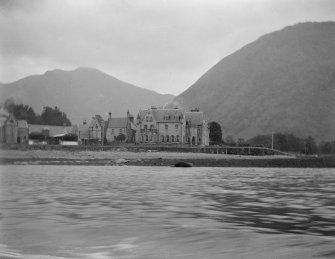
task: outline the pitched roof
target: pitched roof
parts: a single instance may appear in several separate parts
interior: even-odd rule
[[[182,109],[154,109],[150,108],[152,109],[142,110],[140,111],[138,117],[139,115],[140,120],[144,120],[144,119],[147,114],[151,114],[156,122],[179,122],[183,117],[184,110]]]
[[[13,122],[10,123],[13,123],[14,122],[15,124],[17,121],[13,114],[9,114],[6,119],[5,123],[7,123],[11,121],[12,119]]]
[[[107,124],[107,128],[126,128],[127,126],[127,121],[128,121],[127,117],[123,117],[121,118],[109,118]]]
[[[42,130],[49,130],[49,136],[52,136],[65,133],[72,133],[73,131],[73,127],[71,126],[58,126],[48,125],[44,125],[28,124],[29,132],[29,133],[36,132],[42,132]]]
[[[202,125],[204,120],[204,116],[203,112],[185,112],[185,119],[190,122],[191,125]]]
[[[18,120],[18,128],[22,128],[27,129],[28,128],[28,124],[26,120]]]
[[[88,134],[89,130],[89,125],[87,124],[82,124],[78,126],[78,133],[80,130],[81,134],[85,134],[87,132]]]
[[[157,122],[173,122],[180,121],[183,117],[183,110],[181,109],[153,109],[152,112],[154,117]]]
[[[104,125],[104,121],[100,115],[95,115],[94,118],[93,116],[90,124],[89,127],[93,127],[95,124],[96,123],[101,127],[105,126]]]
[[[143,120],[148,111],[149,110],[140,110],[137,117],[138,118],[141,120]]]

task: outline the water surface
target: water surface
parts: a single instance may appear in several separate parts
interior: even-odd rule
[[[45,166],[40,165],[18,166],[1,166],[0,179],[0,258],[10,257],[17,258],[212,258],[335,258],[335,169],[327,169],[189,168],[145,167]]]

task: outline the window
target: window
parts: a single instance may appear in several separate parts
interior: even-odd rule
[[[114,135],[114,129],[112,129],[111,132],[112,135]]]
[[[178,124],[175,124],[175,129],[178,130]]]
[[[161,142],[164,142],[164,137],[165,136],[161,135]]]
[[[169,142],[169,135],[166,135],[166,142]]]
[[[148,135],[145,135],[145,140],[148,141]]]
[[[154,129],[154,125],[150,125],[150,130],[153,130]]]
[[[123,132],[121,127],[119,130],[119,133],[122,133]]]
[[[144,125],[144,130],[147,130],[147,125]]]
[[[172,135],[171,138],[171,142],[174,142],[174,135]]]
[[[168,124],[165,124],[165,130],[168,130]]]
[[[179,135],[177,135],[176,138],[176,142],[179,142]]]
[[[152,139],[152,135],[150,135],[149,139],[152,143],[153,137]]]

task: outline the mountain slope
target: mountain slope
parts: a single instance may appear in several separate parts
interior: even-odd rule
[[[17,103],[27,104],[33,107],[36,112],[41,112],[43,106],[57,106],[68,115],[72,122],[78,123],[84,119],[89,118],[97,114],[107,117],[108,111],[112,112],[112,116],[125,116],[128,108],[135,116],[140,108],[146,108],[152,105],[162,105],[172,100],[173,95],[164,95],[123,82],[98,70],[90,68],[79,68],[73,71],[69,71],[57,70],[49,71],[42,75],[32,75],[12,83],[0,85],[1,93],[0,97],[2,102],[9,97],[13,97]]]
[[[302,137],[310,135],[318,139],[335,139],[335,22],[325,22],[323,23],[304,23],[284,28],[283,30],[271,33],[262,37],[222,60],[213,67],[188,89],[174,99],[174,103],[188,107],[198,107],[206,112],[210,120],[219,121],[222,126],[224,136],[230,135],[248,138],[260,134],[268,134],[272,132],[292,132]]]

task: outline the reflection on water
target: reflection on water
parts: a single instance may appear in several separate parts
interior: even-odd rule
[[[257,258],[335,258],[335,169],[329,169],[191,168],[133,167],[37,166],[2,166],[0,176],[0,244],[0,258]]]

